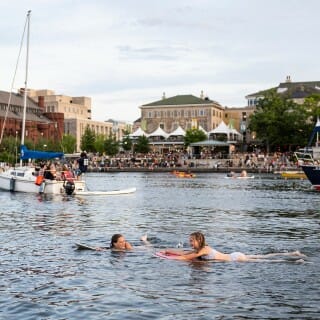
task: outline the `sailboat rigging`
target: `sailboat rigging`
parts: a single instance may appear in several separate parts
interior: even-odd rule
[[[24,144],[25,140],[27,107],[28,93],[29,44],[30,40],[30,22],[31,10],[28,10],[27,17],[21,44],[24,38],[25,32],[27,29],[26,54],[25,79],[24,85],[23,102],[22,129],[21,131],[20,162],[20,167],[9,168],[0,173],[0,189],[11,191],[24,192],[39,193],[58,194],[63,193],[70,194],[85,190],[85,181],[76,178],[70,179],[63,178],[59,180],[55,179],[45,179],[43,175],[39,180],[39,171],[37,171],[35,167],[29,166],[23,166],[23,160],[34,159],[46,159],[61,158],[65,155],[61,152],[52,152],[34,151],[28,150]],[[19,57],[20,57],[21,47],[20,45]],[[3,132],[2,130],[1,137],[2,139]],[[8,102],[8,110],[10,106]]]

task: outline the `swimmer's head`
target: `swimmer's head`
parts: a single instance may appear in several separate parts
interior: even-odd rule
[[[120,234],[114,234],[111,239],[110,247],[116,249],[121,250],[125,249],[125,238]]]
[[[194,249],[201,249],[206,246],[205,240],[205,236],[200,232],[195,232],[191,234],[189,238],[190,244]]]

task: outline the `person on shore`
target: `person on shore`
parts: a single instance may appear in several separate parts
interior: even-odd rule
[[[240,252],[234,252],[230,254],[226,254],[218,251],[212,248],[206,244],[205,240],[205,236],[200,232],[195,232],[190,235],[189,239],[190,245],[193,249],[192,251],[185,251],[170,249],[164,251],[165,254],[171,254],[177,256],[173,259],[182,260],[212,260],[229,262],[232,261],[242,262],[246,262],[253,261],[251,262],[266,261],[274,262],[287,261],[285,260],[277,260],[267,259],[272,257],[281,256],[306,257],[298,251],[281,253],[273,253],[262,255],[246,255]]]

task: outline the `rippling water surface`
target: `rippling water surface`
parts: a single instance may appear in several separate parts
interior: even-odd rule
[[[320,193],[312,192],[308,181],[275,180],[272,176],[260,176],[246,181],[227,179],[221,174],[200,174],[194,179],[179,179],[167,173],[115,173],[99,174],[87,174],[86,180],[89,190],[109,190],[137,187],[136,194],[122,196],[54,197],[0,192],[0,238],[1,242],[0,273],[0,319],[320,319],[319,263]],[[186,262],[163,260],[153,256],[154,251],[164,247],[176,247],[180,241],[187,247],[189,233],[200,230],[205,233],[208,244],[224,252],[240,251],[251,254],[299,250],[308,256],[305,263],[289,261],[276,263],[238,263]],[[119,254],[108,251],[100,252],[75,250],[74,243],[79,242],[95,245],[108,245],[112,233],[123,233],[136,247],[133,252]],[[142,247],[138,238],[146,232],[155,247]]]

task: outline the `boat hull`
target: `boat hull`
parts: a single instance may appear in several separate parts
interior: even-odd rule
[[[311,183],[314,189],[319,190],[320,190],[320,167],[315,165],[303,165],[301,166],[308,179]]]
[[[282,178],[287,179],[305,179],[307,178],[305,173],[300,171],[284,171],[280,173]]]

